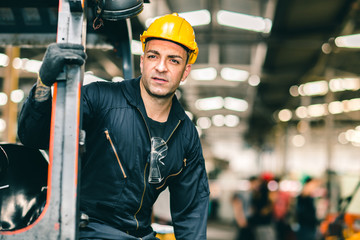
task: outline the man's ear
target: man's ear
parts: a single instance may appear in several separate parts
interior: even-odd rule
[[[191,66],[193,66],[191,64],[187,64],[184,71],[181,81],[181,82],[185,81],[191,70]]]

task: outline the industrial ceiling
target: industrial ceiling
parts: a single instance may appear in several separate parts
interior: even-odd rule
[[[239,117],[240,122],[236,127],[212,126],[202,131],[204,145],[212,148],[214,141],[232,142],[240,145],[245,144],[262,148],[268,144],[278,120],[276,114],[283,108],[294,110],[301,105],[301,98],[291,96],[289,90],[291,86],[303,84],[307,82],[338,77],[351,77],[358,76],[360,72],[359,64],[360,56],[358,50],[338,48],[333,41],[337,36],[353,34],[360,32],[360,1],[351,0],[150,0],[150,3],[145,3],[143,13],[131,19],[132,39],[137,40],[146,27],[144,22],[148,18],[175,12],[183,13],[198,10],[208,10],[211,16],[209,24],[194,27],[200,52],[197,62],[193,66],[193,70],[212,67],[218,72],[214,80],[208,81],[197,81],[190,76],[185,84],[181,86],[181,100],[184,105],[194,116],[194,123],[198,118],[230,115]],[[56,40],[57,8],[58,0],[1,0],[0,5],[0,53],[10,46],[21,46],[20,58],[41,60],[46,46]],[[123,75],[120,49],[116,45],[126,34],[121,24],[107,21],[101,29],[95,31],[92,25],[94,18],[91,2],[89,2],[86,70],[103,79],[111,79],[115,76]],[[271,32],[256,32],[220,25],[216,14],[223,10],[250,15],[272,20]],[[211,97],[233,98],[245,100],[249,107],[244,111],[235,111],[227,108],[205,111],[195,108],[197,100]],[[226,67],[249,71],[249,78],[241,82],[224,81],[219,72]],[[35,74],[22,71],[20,75],[20,87],[35,83]],[[337,116],[335,120],[360,122],[359,111],[345,116]],[[347,98],[359,96],[359,90],[333,96],[334,99],[343,100]],[[134,55],[135,76],[139,74],[139,55]],[[4,76],[3,68],[0,68],[0,78]]]

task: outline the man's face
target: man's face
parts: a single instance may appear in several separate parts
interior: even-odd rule
[[[147,42],[144,54],[141,58],[140,65],[141,72],[142,74],[141,83],[144,87],[146,91],[150,96],[158,98],[168,98],[173,96],[181,81],[184,81],[190,72],[191,68],[191,65],[186,63],[187,57],[187,53],[185,49],[179,45],[175,43],[163,40],[154,39]]]

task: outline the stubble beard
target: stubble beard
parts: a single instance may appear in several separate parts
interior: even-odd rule
[[[175,93],[175,91],[169,92],[165,94],[157,94],[151,91],[149,87],[146,85],[144,85],[144,87],[147,93],[152,97],[158,99],[167,99],[172,98]]]

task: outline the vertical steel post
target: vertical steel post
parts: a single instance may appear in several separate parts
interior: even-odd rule
[[[60,233],[61,239],[77,239],[78,213],[78,203],[77,199],[78,193],[78,175],[79,163],[78,159],[79,151],[79,134],[80,124],[81,90],[83,75],[83,69],[76,65],[67,65],[54,87],[54,91],[57,95],[53,102],[53,110],[51,130],[50,158],[54,162],[62,162],[60,167],[62,170],[60,177],[61,186],[60,187]],[[84,1],[68,0],[70,1],[60,0],[59,5],[59,11],[57,41],[59,43],[69,43],[84,44],[86,35],[84,25],[86,19],[84,16]]]
[[[123,64],[124,79],[129,79],[134,78],[133,56],[131,52],[131,43],[132,37],[131,24],[130,19],[126,19],[124,22],[125,28],[126,29],[128,34],[124,37],[120,43],[121,45]]]
[[[9,57],[10,60],[8,65],[5,69],[5,77],[3,81],[3,91],[8,95],[8,100],[3,110],[3,117],[6,122],[6,126],[5,133],[3,141],[12,143],[16,143],[16,133],[17,107],[17,103],[11,102],[11,92],[17,89],[19,84],[19,75],[18,70],[13,67],[13,60],[20,56],[20,48],[12,46],[5,49],[6,53]]]

